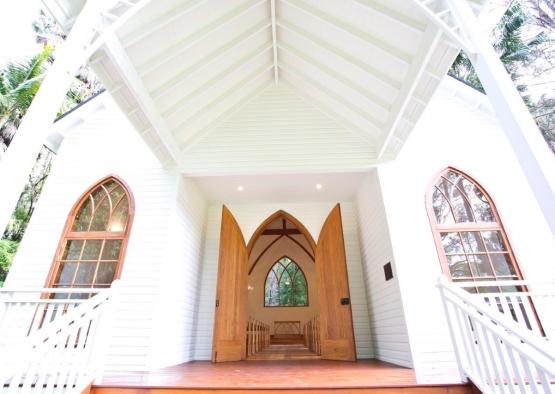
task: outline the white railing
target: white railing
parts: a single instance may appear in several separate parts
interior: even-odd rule
[[[108,333],[108,326],[111,322],[111,311],[118,285],[116,280],[109,289],[92,289],[88,288],[8,290],[0,289],[0,393],[81,393],[94,379],[102,373],[102,357],[106,344],[104,338]]]
[[[457,285],[448,282],[446,278],[442,278],[438,285],[441,293],[458,364],[462,379],[469,378],[484,394],[497,393],[555,393],[555,352],[551,343],[547,342],[540,336],[515,321],[511,315],[504,313],[465,291]]]
[[[555,332],[555,283],[542,283],[536,282],[532,283],[523,280],[513,281],[502,281],[464,282],[454,282],[453,285],[462,289],[475,291],[470,295],[496,310],[508,316],[522,327],[548,339],[554,340]],[[501,294],[498,289],[502,290]]]

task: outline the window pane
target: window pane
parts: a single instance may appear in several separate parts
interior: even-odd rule
[[[111,231],[117,232],[121,231],[125,231],[127,223],[129,206],[127,197],[125,196],[118,204],[115,208],[114,213],[113,211],[112,216],[108,230]]]
[[[468,255],[467,257],[470,264],[472,268],[473,272],[476,277],[493,277],[494,275],[489,261],[487,255]]]
[[[468,265],[465,255],[453,255],[451,256],[447,256],[447,258],[449,269],[453,278],[471,278],[472,276],[471,272]]]
[[[489,203],[484,194],[480,191],[478,187],[465,178],[462,178],[461,185],[473,209],[475,218],[477,222],[495,222],[493,212]]]
[[[108,222],[110,214],[110,203],[107,197],[100,204],[95,211],[93,219],[91,224],[90,231],[106,231],[108,227]]]
[[[279,301],[278,296],[279,292],[278,285],[278,281],[274,271],[275,270],[271,270],[267,278],[265,286],[265,306],[275,306],[279,305]]]
[[[75,271],[77,264],[75,263],[62,263],[60,266],[57,277],[56,276],[55,283],[57,285],[69,285],[73,282],[72,281]]]
[[[114,188],[109,192],[112,203],[112,210],[114,209],[116,204],[118,203],[121,198],[125,193],[123,189],[120,185],[116,185],[118,186]]]
[[[485,248],[479,232],[460,232],[461,236],[466,253],[481,253],[485,252]]]
[[[80,256],[82,247],[84,241],[80,240],[70,240],[66,242],[66,246],[64,252],[62,256],[62,260],[78,260]]]
[[[89,226],[92,215],[92,200],[90,196],[87,199],[79,209],[72,227],[72,231],[78,232],[87,231]]]
[[[501,276],[516,276],[516,272],[514,267],[510,260],[509,253],[503,253],[501,254],[491,254],[490,256],[496,275]]]
[[[109,263],[100,263],[98,269],[97,276],[94,284],[111,284],[114,278],[117,262]]]
[[[266,279],[265,288],[265,306],[304,306],[308,305],[308,297],[306,279],[297,264],[288,258],[281,258],[271,269]]]
[[[482,234],[488,251],[505,251],[507,250],[502,238],[500,231],[483,231]]]
[[[120,240],[106,240],[104,246],[101,259],[104,260],[118,260],[122,241]]]
[[[89,285],[93,283],[94,275],[97,263],[89,262],[82,263],[79,264],[79,265],[75,279],[75,285],[79,286],[80,285]]]
[[[432,199],[432,205],[436,218],[437,224],[450,224],[454,223],[454,219],[449,205],[443,194],[436,188],[433,194]]]
[[[82,260],[98,260],[99,258],[103,240],[89,240],[85,241],[85,246],[83,251]]]
[[[451,232],[447,233],[441,233],[442,243],[444,250],[446,254],[455,254],[455,253],[459,254],[464,253],[464,251],[459,234],[458,232]]]

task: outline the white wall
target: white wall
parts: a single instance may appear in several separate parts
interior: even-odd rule
[[[429,106],[397,159],[379,168],[379,174],[406,319],[413,359],[419,382],[444,382],[457,380],[456,366],[438,293],[435,285],[441,270],[425,206],[425,194],[430,183],[439,171],[449,166],[454,166],[474,178],[489,192],[495,203],[524,276],[528,279],[554,279],[555,243],[525,178],[502,130],[488,110],[485,97],[465,86],[447,78]]]
[[[377,171],[372,171],[366,177],[357,194],[357,202],[358,222],[362,261],[367,289],[372,340],[374,347],[374,354],[377,359],[412,368],[412,359],[404,312],[394,256],[388,230],[388,225]],[[393,269],[393,278],[386,282],[383,266],[390,261]]]
[[[84,123],[73,126],[62,144],[49,177],[7,279],[6,286],[44,286],[68,213],[81,194],[100,179],[111,174],[119,175],[129,186],[135,200],[135,215],[121,277],[123,285],[121,303],[118,308],[116,326],[109,351],[108,368],[127,370],[142,370],[179,361],[187,361],[190,357],[193,307],[196,303],[198,264],[200,259],[204,206],[203,199],[192,182],[163,169],[143,142],[107,96],[103,94],[94,100],[103,100],[108,108],[102,108],[89,115]],[[169,277],[182,286],[172,289],[179,298],[166,300]],[[168,345],[163,353],[158,349],[162,342]],[[171,315],[167,309],[168,304],[172,306]],[[78,112],[68,115],[78,118]]]
[[[373,358],[373,352],[370,335],[367,300],[361,261],[356,218],[356,205],[352,202],[341,202],[341,206],[350,290],[357,354],[359,358]],[[214,315],[221,216],[222,205],[216,203],[210,206],[208,213],[200,302],[197,322],[195,359],[203,360],[210,359],[211,352]],[[247,243],[258,226],[267,218],[280,209],[284,210],[302,222],[316,241],[322,225],[335,203],[302,203],[296,204],[286,203],[284,204],[232,204],[228,207],[234,215],[242,231]]]

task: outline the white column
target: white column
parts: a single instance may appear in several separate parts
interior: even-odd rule
[[[88,1],[75,23],[66,40],[56,52],[56,59],[46,76],[41,86],[11,143],[0,163],[0,231],[3,231],[8,222],[35,162],[38,154],[47,136],[51,130],[53,122],[76,72],[85,61],[88,53],[87,49],[95,33],[94,27],[100,19],[100,4],[105,1]]]
[[[504,130],[523,171],[553,234],[555,235],[555,157],[547,146],[534,120],[489,40],[489,36],[483,32],[477,18],[472,11],[467,1],[455,0],[448,0],[449,4],[462,28],[470,40],[475,53],[468,55],[471,61],[490,101],[499,122]],[[491,146],[492,161],[495,161],[495,146]]]

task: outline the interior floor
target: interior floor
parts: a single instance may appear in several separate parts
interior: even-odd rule
[[[248,356],[247,360],[318,360],[322,357],[316,353],[310,350],[305,343],[304,335],[284,334],[286,335],[272,335],[270,339],[270,344],[264,347],[256,353]]]

